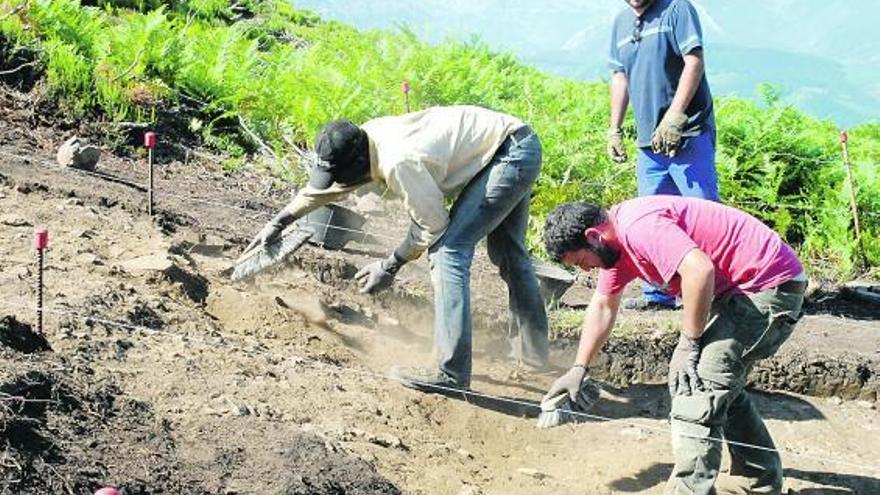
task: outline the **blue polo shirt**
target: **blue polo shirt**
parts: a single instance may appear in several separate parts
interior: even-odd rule
[[[684,66],[683,56],[703,46],[701,25],[696,11],[688,0],[657,0],[638,18],[631,8],[626,8],[616,18],[612,30],[609,65],[613,72],[624,72],[628,80],[628,90],[637,126],[637,146],[650,147],[652,133],[661,120],[672,101]],[[715,126],[714,121],[712,98],[705,74],[686,112],[688,121],[684,129],[684,136],[695,136]]]

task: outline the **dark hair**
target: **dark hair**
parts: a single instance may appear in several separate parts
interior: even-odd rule
[[[596,205],[584,202],[561,204],[549,214],[545,221],[543,236],[545,248],[551,259],[557,262],[561,260],[564,254],[581,249],[589,249],[584,233],[588,229],[602,224],[607,221],[607,216],[604,210]]]

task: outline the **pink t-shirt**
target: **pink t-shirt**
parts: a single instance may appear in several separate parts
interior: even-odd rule
[[[694,248],[699,248],[712,260],[715,268],[715,295],[732,291],[738,293],[754,293],[775,287],[801,274],[803,269],[793,249],[781,240],[778,234],[757,219],[737,209],[707,200],[674,196],[646,196],[622,202],[609,210],[622,249],[620,260],[613,268],[599,270],[598,292],[608,295],[619,293],[632,279],[639,278],[664,289],[672,295],[680,295],[680,278],[676,272],[684,256]]]

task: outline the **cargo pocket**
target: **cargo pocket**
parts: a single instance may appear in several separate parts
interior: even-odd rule
[[[698,392],[690,395],[677,395],[672,398],[671,410],[670,415],[671,419],[681,421],[703,425],[709,425],[716,422],[718,418],[719,404],[722,395],[718,392]]]

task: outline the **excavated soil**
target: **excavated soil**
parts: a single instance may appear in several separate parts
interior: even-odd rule
[[[125,494],[548,494],[662,493],[671,460],[667,427],[668,399],[662,383],[678,313],[622,314],[618,334],[610,341],[595,372],[604,389],[592,421],[546,430],[535,428],[536,400],[572,358],[574,341],[563,337],[553,344],[554,371],[538,373],[507,359],[505,292],[483,251],[474,266],[475,348],[474,394],[448,397],[411,392],[386,377],[390,365],[431,362],[431,292],[424,260],[405,268],[393,290],[378,297],[360,296],[351,278],[359,266],[387,251],[406,226],[397,209],[360,196],[346,205],[371,214],[366,227],[378,241],[331,252],[311,245],[248,285],[229,282],[229,269],[244,245],[290,194],[262,175],[246,170],[225,172],[216,158],[161,142],[157,155],[157,215],[146,216],[145,159],[105,149],[94,176],[52,164],[56,147],[75,131],[92,139],[107,138],[99,124],[57,123],[36,110],[33,95],[0,90],[0,381],[0,494],[88,493],[106,484],[122,488]],[[815,305],[783,352],[754,371],[756,402],[783,453],[788,487],[795,494],[880,494],[880,416],[876,405],[880,338],[876,312],[843,310],[825,299]],[[51,242],[45,257],[45,336],[35,334],[36,266],[31,242],[35,227],[47,227]]]

